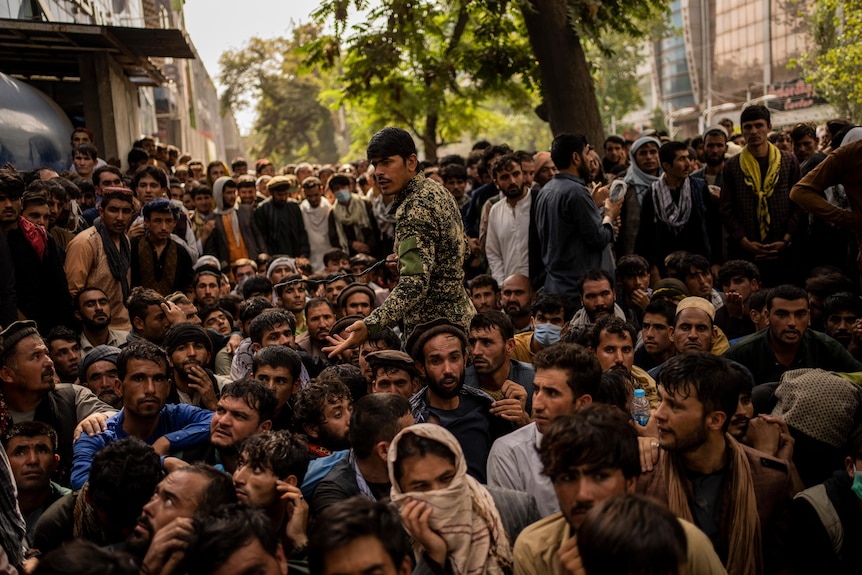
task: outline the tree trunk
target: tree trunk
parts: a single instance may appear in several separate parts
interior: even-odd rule
[[[422,138],[425,155],[425,160],[432,162],[436,162],[438,145],[437,134],[438,123],[439,119],[438,115],[435,111],[427,113],[425,120],[425,126]]]
[[[561,133],[579,133],[585,135],[589,143],[600,148],[604,139],[604,132],[590,70],[579,37],[572,28],[567,13],[567,0],[525,0],[522,4],[522,11],[532,48],[537,59],[542,80],[544,98],[551,130],[555,136]]]

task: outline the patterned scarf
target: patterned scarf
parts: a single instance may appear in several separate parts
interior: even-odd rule
[[[86,498],[85,494],[88,487],[86,482],[75,498],[75,503],[73,511],[73,535],[76,540],[84,540],[89,541],[99,546],[103,546],[107,545],[111,542],[104,528],[100,522],[93,506],[86,502]]]
[[[130,289],[127,275],[130,268],[131,258],[131,250],[129,240],[125,233],[120,235],[120,245],[118,250],[109,232],[99,218],[95,224],[96,229],[100,234],[111,274],[120,284],[124,302],[129,295]]]
[[[141,282],[144,287],[150,288],[165,296],[173,292],[178,258],[176,243],[169,239],[162,254],[164,265],[161,269],[161,274],[158,273],[159,268],[154,248],[148,238],[142,238],[138,243],[137,248],[141,273]]]
[[[43,227],[33,223],[23,217],[19,217],[17,223],[25,239],[31,246],[41,262],[46,252],[48,239],[47,233]]]
[[[0,450],[0,491],[0,544],[7,557],[11,566],[19,567],[23,561],[25,548],[24,543],[26,532],[25,522],[20,511],[17,499],[17,490],[11,468],[5,450]]]
[[[473,478],[466,473],[466,464],[461,447],[456,438],[443,427],[433,424],[416,424],[401,431],[392,441],[388,454],[388,465],[391,484],[391,501],[401,511],[408,498],[425,502],[433,508],[428,525],[446,541],[448,552],[447,556],[454,575],[499,575],[512,573],[513,565],[512,551],[498,511],[489,492]],[[442,443],[456,456],[456,474],[451,484],[444,489],[425,492],[402,492],[395,478],[395,462],[397,458],[399,441],[406,434],[413,434]],[[414,548],[419,556],[424,550],[420,544],[414,540]]]
[[[781,157],[781,153],[776,146],[768,142],[768,167],[765,177],[762,177],[760,166],[756,158],[752,155],[747,146],[743,148],[740,157],[740,167],[743,173],[745,182],[754,192],[758,199],[757,212],[761,241],[765,240],[769,230],[771,222],[768,206],[768,200],[772,195],[778,180]]]
[[[726,435],[726,442],[730,455],[730,489],[723,491],[725,497],[731,496],[730,507],[730,518],[724,527],[730,530],[728,556],[725,566],[729,575],[755,575],[763,572],[762,559],[761,529],[750,466],[744,450],[730,435]],[[695,523],[689,506],[688,485],[674,455],[667,452],[662,452],[658,470],[664,477],[667,484],[668,509],[681,519]]]
[[[666,180],[666,175],[662,175],[657,181],[652,184],[652,188],[655,206],[655,214],[656,220],[663,222],[671,231],[674,235],[678,234],[687,223],[691,215],[692,203],[690,181],[688,177],[684,178],[680,193],[678,203],[675,203]]]
[[[332,211],[335,214],[336,226],[340,247],[345,251],[349,253],[351,252],[348,240],[344,230],[345,227],[352,226],[354,238],[360,241],[364,241],[363,230],[371,228],[365,201],[355,194],[351,194],[351,199],[346,205],[336,201]]]

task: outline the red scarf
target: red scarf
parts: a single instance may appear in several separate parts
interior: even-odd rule
[[[18,217],[18,225],[27,241],[28,241],[40,260],[43,260],[47,247],[47,233],[43,227],[33,223],[23,217]]]

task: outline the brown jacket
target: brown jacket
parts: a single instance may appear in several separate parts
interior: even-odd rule
[[[766,573],[778,573],[787,561],[787,551],[785,545],[790,507],[794,493],[787,463],[744,445],[740,445],[747,456],[751,469],[763,543],[763,560]],[[654,467],[654,471],[641,475],[637,485],[637,491],[668,504],[667,483],[662,470],[661,458],[670,456],[667,451],[659,450],[659,461]],[[722,528],[721,545],[715,550],[726,565],[730,533],[733,527],[730,523],[733,494],[730,479],[733,474],[729,471],[725,476],[722,499],[721,520]],[[686,479],[686,489],[690,493],[691,485]],[[681,477],[685,480],[685,474],[681,473]],[[691,495],[688,502],[691,508]]]
[[[81,232],[68,244],[65,263],[65,270],[70,292],[73,297],[79,293],[85,287],[94,286],[103,290],[107,296],[111,306],[112,319],[110,327],[116,330],[131,331],[131,326],[127,309],[123,297],[121,285],[112,275],[104,249],[101,235],[96,227],[91,227]],[[127,269],[127,280],[131,282],[131,272]]]

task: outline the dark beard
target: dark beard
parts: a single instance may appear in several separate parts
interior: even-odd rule
[[[318,437],[316,441],[312,440],[313,443],[317,443],[321,446],[326,448],[333,452],[348,449],[352,447],[347,437],[341,438],[333,434],[330,434],[328,430],[322,426],[318,426]]]
[[[465,372],[462,372],[458,384],[450,390],[442,388],[436,381],[431,381],[429,378],[428,384],[432,391],[441,398],[446,399],[450,399],[459,395],[464,385],[465,379]]]

